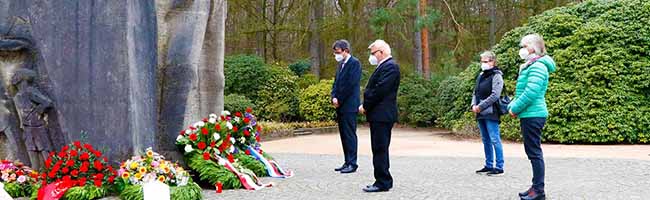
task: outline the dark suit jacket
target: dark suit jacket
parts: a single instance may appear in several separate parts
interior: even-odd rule
[[[363,106],[366,111],[367,120],[370,122],[396,122],[398,119],[397,94],[400,82],[400,71],[399,66],[391,57],[378,66],[369,79],[364,94]]]
[[[360,104],[360,87],[361,69],[360,62],[354,57],[352,55],[342,69],[340,68],[341,62],[337,64],[337,71],[331,94],[331,98],[337,98],[340,106],[337,108],[337,112],[341,113],[358,112],[358,108]]]

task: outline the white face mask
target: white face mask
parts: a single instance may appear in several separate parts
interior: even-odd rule
[[[373,65],[378,65],[378,61],[376,57],[374,55],[370,55],[369,60],[370,64]]]
[[[486,63],[482,63],[481,66],[480,66],[483,71],[488,70],[492,68],[493,68],[493,67]]]
[[[525,60],[529,56],[529,52],[527,48],[521,48],[519,52],[519,54],[520,58]]]
[[[335,55],[335,59],[337,62],[341,62],[344,58],[345,57],[341,54],[333,54]]]

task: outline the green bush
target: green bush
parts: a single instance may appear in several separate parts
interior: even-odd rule
[[[307,70],[308,71],[311,67],[311,64],[309,60],[300,60],[296,62],[289,65],[289,69],[297,76],[303,76]]]
[[[497,54],[500,65],[505,74],[507,94],[512,96],[519,65],[522,61],[518,57],[518,42],[525,34],[538,33],[544,36],[549,54],[557,61],[558,71],[550,76],[548,92],[546,98],[550,115],[543,136],[545,141],[565,143],[650,143],[650,107],[647,103],[650,99],[650,42],[650,28],[647,24],[650,19],[650,1],[628,0],[610,1],[606,0],[590,0],[582,3],[550,10],[530,19],[528,24],[508,32],[494,49]],[[471,100],[467,98],[464,103],[440,101],[448,105],[440,106],[456,112],[443,120],[448,124],[453,121],[462,120],[462,114]],[[503,117],[502,128],[505,138],[519,138],[518,120],[507,119]],[[450,99],[461,99],[471,96],[471,90],[459,90],[445,95]],[[462,76],[449,79],[475,79],[477,67],[469,67]]]
[[[318,81],[317,77],[313,74],[305,74],[298,79],[298,84],[300,89],[304,89],[312,85],[314,85],[318,83]]]
[[[298,116],[298,96],[299,88],[297,83],[298,77],[292,74],[288,69],[279,67],[269,67],[269,79],[265,80],[258,93],[259,99],[255,103],[258,107],[260,111],[259,116],[265,119],[280,121],[286,121],[295,120]]]
[[[436,84],[432,81],[427,80],[418,75],[413,74],[405,77],[401,80],[398,96],[399,118],[401,123],[405,123],[413,125],[420,125],[429,126],[433,124],[435,119],[435,94]]]
[[[254,102],[257,102],[258,98],[258,92],[267,80],[269,79],[270,73],[262,58],[251,55],[237,55],[235,56],[230,56],[226,57],[224,63],[225,85],[225,94],[240,94],[245,96]]]
[[[255,110],[256,106],[252,103],[253,102],[244,96],[236,94],[230,94],[224,97],[224,109],[233,112],[233,113],[238,111],[241,112],[245,111],[249,107]]]
[[[335,108],[331,104],[331,92],[332,88],[333,80],[321,80],[318,84],[310,86],[303,91],[300,95],[300,113],[302,117],[308,121],[322,121],[333,120],[335,117]]]

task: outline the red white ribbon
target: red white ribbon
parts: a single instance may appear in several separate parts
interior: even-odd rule
[[[228,160],[221,157],[217,154],[215,153],[214,155],[218,162],[218,164],[223,166],[232,172],[238,177],[245,189],[250,190],[258,190],[262,189],[266,187],[271,187],[273,183],[265,184],[261,183],[261,181],[253,174],[241,172],[234,167],[232,163]]]
[[[250,147],[248,147],[248,149],[251,155],[264,164],[270,177],[279,178],[289,178],[293,176],[295,174],[291,171],[286,171],[282,169],[278,163],[273,160],[268,160],[262,155],[257,151]]]

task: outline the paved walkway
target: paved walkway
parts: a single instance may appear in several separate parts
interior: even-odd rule
[[[340,142],[337,134],[304,136],[273,141],[263,142],[264,149],[269,152],[284,166],[295,171],[297,176],[287,179],[278,179],[264,178],[264,182],[275,182],[276,186],[260,191],[228,190],[221,194],[215,194],[214,190],[204,190],[205,199],[387,199],[518,199],[516,193],[526,189],[529,185],[531,176],[530,164],[525,158],[522,145],[515,143],[505,143],[506,174],[501,177],[490,177],[473,173],[483,165],[482,145],[478,139],[460,140],[454,139],[443,132],[430,130],[400,129],[394,132],[391,149],[391,171],[395,180],[395,188],[387,193],[369,194],[362,192],[361,188],[373,181],[368,129],[362,127],[359,131],[360,146],[359,171],[353,174],[340,174],[333,171],[342,161]],[[647,193],[650,183],[650,145],[583,146],[579,145],[542,145],[545,151],[547,171],[546,184],[548,199],[649,199]]]

